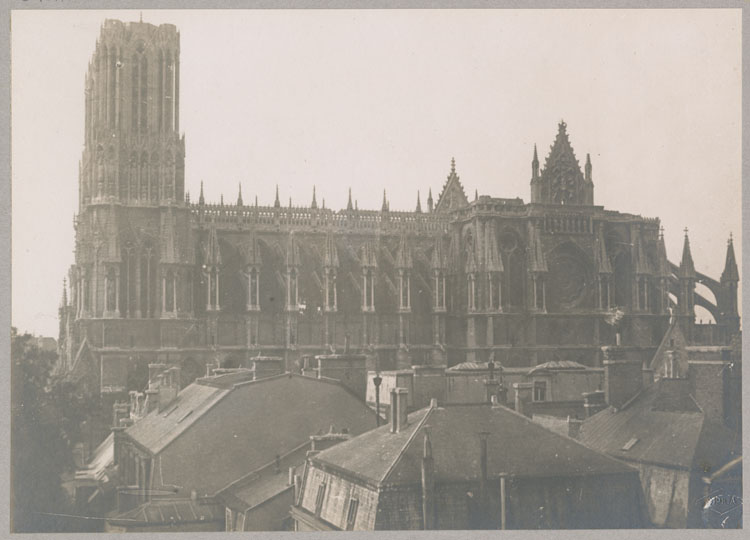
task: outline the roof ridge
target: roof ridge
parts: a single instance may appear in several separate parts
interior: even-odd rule
[[[422,418],[417,423],[411,435],[410,435],[402,446],[397,457],[392,462],[379,482],[381,484],[385,483],[389,476],[393,471],[398,463],[402,460],[406,450],[410,445],[423,425],[434,409],[432,406],[427,406],[427,411]]]

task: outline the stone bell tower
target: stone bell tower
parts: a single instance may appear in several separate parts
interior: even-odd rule
[[[83,155],[79,167],[79,212],[76,218],[76,263],[71,272],[72,299],[77,319],[100,318],[173,318],[192,309],[183,285],[190,281],[191,246],[188,208],[185,202],[184,185],[185,140],[179,133],[179,33],[174,25],[105,20],[85,77],[85,135]]]

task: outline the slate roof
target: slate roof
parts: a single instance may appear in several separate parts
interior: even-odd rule
[[[156,410],[152,411],[126,430],[127,435],[156,455],[192,425],[198,419],[229,393],[232,389],[206,385],[199,380],[180,391],[173,402],[162,411]]]
[[[313,463],[339,470],[376,485],[398,485],[420,483],[424,433],[430,431],[436,478],[440,482],[460,481],[479,478],[480,472],[480,449],[479,432],[488,432],[488,473],[491,478],[503,474],[516,477],[557,477],[608,474],[633,473],[633,469],[609,457],[585,447],[576,441],[553,432],[508,408],[484,405],[450,405],[419,410],[409,415],[407,428],[398,433],[391,433],[388,424],[348,441],[343,442],[311,458]]]
[[[708,420],[691,398],[668,398],[659,391],[659,385],[655,384],[642,392],[628,405],[616,412],[610,407],[584,421],[579,434],[581,442],[593,449],[621,459],[650,463],[669,467],[685,469],[702,468],[707,465],[714,471],[740,453],[739,442],[733,432],[719,424]],[[632,439],[638,439],[628,450],[622,450]]]
[[[157,458],[160,481],[171,482],[188,489],[195,489],[200,495],[213,495],[247,474],[273,462],[276,455],[284,455],[308,442],[311,435],[338,429],[357,434],[376,426],[376,415],[359,396],[338,381],[330,379],[319,379],[289,373],[252,381],[242,382],[227,388],[209,386],[206,380],[198,380],[180,392],[172,405],[160,412],[154,410],[125,431],[126,436],[130,436]],[[195,444],[196,435],[201,437],[200,444]]]

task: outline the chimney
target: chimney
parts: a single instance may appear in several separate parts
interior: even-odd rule
[[[588,418],[599,412],[607,407],[605,392],[600,390],[590,392],[586,392],[582,394],[584,405],[583,404],[585,417]]]
[[[422,497],[423,525],[423,530],[431,530],[435,528],[434,484],[434,460],[432,454],[432,447],[429,432],[425,432],[422,463],[421,465]]]
[[[129,417],[130,413],[130,408],[129,403],[115,402],[113,406],[113,427],[120,427],[120,420]]]
[[[490,378],[484,381],[485,387],[485,402],[492,403],[493,399],[497,400],[497,396],[501,385],[499,381],[491,376]]]
[[[160,375],[164,372],[167,367],[167,365],[163,363],[148,363],[148,388],[150,389],[155,387],[158,383],[158,379]]]
[[[180,367],[174,366],[165,371],[162,376],[162,380],[158,387],[158,407],[160,411],[164,410],[176,397],[179,391]]]
[[[619,347],[604,346],[602,350],[604,358],[603,362],[605,373],[605,397],[608,404],[618,409],[638,393],[642,388],[643,383],[642,362],[641,358],[627,358],[623,349]]]
[[[158,408],[159,402],[159,390],[155,388],[150,388],[145,391],[146,396],[145,403],[145,408],[144,415],[149,413]]]
[[[528,382],[526,383],[513,383],[513,387],[515,391],[515,410],[520,414],[531,417],[530,405],[532,398],[533,383]]]
[[[391,391],[391,432],[396,433],[401,431],[408,425],[408,407],[407,402],[408,394],[408,390],[403,388],[393,388]]]

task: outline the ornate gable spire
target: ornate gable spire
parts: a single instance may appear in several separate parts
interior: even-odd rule
[[[487,235],[485,243],[485,271],[493,273],[500,273],[504,271],[501,255],[498,252],[498,245],[494,227],[490,225],[487,230]]]
[[[279,192],[278,183],[276,186],[276,191],[274,205],[275,208],[280,208],[280,203]]]
[[[422,212],[421,205],[420,194],[418,190],[417,197],[417,201],[415,213],[420,213]]]
[[[203,181],[201,181],[200,186],[199,202],[198,200],[199,205],[203,205],[205,204],[204,193],[203,185]]]
[[[313,189],[313,194],[312,198],[311,207],[313,209],[317,209],[316,192],[316,188],[314,184]]]
[[[532,203],[589,205],[593,205],[593,183],[585,179],[568,137],[566,122],[561,121],[558,126],[558,132],[555,140],[546,159],[544,169],[540,172],[539,180],[532,178]]]
[[[286,258],[286,267],[297,267],[301,266],[300,252],[298,243],[296,239],[294,231],[291,231],[289,235],[287,243]]]
[[[612,274],[613,272],[611,262],[608,255],[603,233],[602,227],[599,225],[597,235],[595,239],[594,253],[597,273],[602,274]]]
[[[443,248],[443,241],[441,235],[437,234],[435,237],[434,248],[432,252],[431,261],[431,270],[442,270],[447,269],[447,262],[446,255]]]
[[[388,205],[386,197],[386,191],[384,188],[383,193],[383,200],[382,204],[381,211],[385,212],[388,211]]]
[[[733,239],[731,233],[728,240],[725,264],[720,280],[722,283],[729,282],[739,282],[739,275],[733,245]]]
[[[435,207],[435,212],[447,213],[457,209],[468,205],[469,201],[460,182],[460,179],[456,172],[455,158],[451,159],[451,170],[444,185]]]
[[[348,195],[347,210],[351,211],[352,209],[353,211],[352,196],[351,189],[350,187],[348,191]]]
[[[682,257],[678,272],[679,278],[684,278],[695,279],[696,276],[695,272],[694,263],[692,258],[687,228],[684,229],[685,235],[684,240]]]
[[[405,233],[402,229],[396,255],[396,268],[401,269],[409,269],[413,267],[411,250]]]
[[[324,268],[339,268],[339,260],[335,241],[333,233],[329,230],[326,236],[326,241],[324,257]]]
[[[239,188],[237,202],[237,206],[243,206],[242,192],[241,183],[239,183]]]
[[[431,191],[431,188],[429,188],[428,197],[427,199],[428,211],[429,212],[431,213],[433,210],[433,199]]]
[[[361,266],[364,268],[372,268],[377,267],[377,261],[375,251],[373,247],[370,242],[365,242],[362,247]]]
[[[203,245],[204,264],[208,266],[218,266],[222,264],[221,252],[214,222],[212,221],[209,226],[207,241]]]
[[[636,232],[634,249],[635,261],[635,273],[638,275],[647,275],[652,273],[651,265],[645,254],[640,234]]]
[[[543,273],[548,271],[546,260],[543,249],[539,228],[530,222],[529,225],[529,237],[530,241],[529,250],[529,271],[533,273]]]

